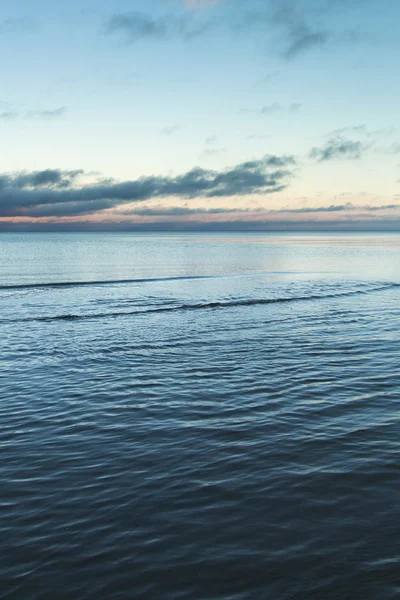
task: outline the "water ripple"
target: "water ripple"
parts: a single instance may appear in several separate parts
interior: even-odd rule
[[[127,598],[223,600],[251,600],[261,598],[308,600],[391,600],[399,597],[400,415],[400,325],[399,290],[395,269],[384,281],[369,271],[368,279],[319,277],[176,279],[172,285],[160,278],[150,287],[145,285],[46,287],[46,294],[36,287],[2,300],[0,390],[0,533],[2,544],[0,597],[9,600],[97,599],[123,600]],[[281,250],[274,268],[284,267],[288,249]],[[309,251],[302,263],[316,266],[315,254]],[[109,317],[141,314],[141,318],[114,319]],[[343,254],[346,265],[355,257]],[[259,255],[252,252],[247,265]]]

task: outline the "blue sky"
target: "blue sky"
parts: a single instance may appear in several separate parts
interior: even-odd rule
[[[0,91],[0,219],[5,229],[14,223],[83,226],[93,223],[172,228],[214,226],[272,227],[276,224],[347,224],[390,227],[400,217],[400,128],[398,106],[400,83],[397,73],[400,45],[397,30],[400,14],[400,5],[394,0],[224,0],[208,1],[160,0],[78,1],[63,2],[17,0],[0,6],[0,53],[2,80]]]

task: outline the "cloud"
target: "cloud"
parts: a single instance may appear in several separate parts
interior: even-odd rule
[[[54,119],[61,118],[65,116],[67,112],[67,108],[68,107],[64,106],[59,108],[51,110],[30,110],[26,112],[19,112],[12,110],[5,111],[0,114],[0,119],[6,120],[29,119]]]
[[[371,205],[355,205],[349,202],[342,205],[334,205],[315,207],[305,207],[293,209],[289,208],[280,209],[272,212],[277,213],[332,213],[350,211],[357,211],[378,212],[384,210],[400,209],[400,204]]]
[[[59,118],[65,116],[68,107],[64,106],[53,110],[31,110],[26,113],[25,118],[31,118],[36,119],[34,118],[50,119]]]
[[[301,109],[301,103],[292,103],[286,106],[276,102],[269,104],[264,106],[259,109],[247,109],[243,108],[239,110],[239,114],[243,114],[250,113],[262,115],[270,115],[275,114],[281,112],[290,112],[294,113]]]
[[[310,158],[317,160],[317,162],[323,162],[335,159],[358,159],[360,158],[365,147],[360,141],[356,141],[348,140],[342,137],[337,137],[329,140],[324,146],[319,148],[313,147],[309,154]]]
[[[132,215],[156,217],[176,217],[198,215],[219,215],[235,213],[248,213],[261,212],[262,209],[258,208],[254,209],[250,208],[192,208],[185,206],[175,206],[171,207],[157,207],[135,208],[128,210],[119,211],[118,215]]]
[[[12,176],[8,175],[0,175],[0,192],[6,188],[14,189],[37,188],[45,187],[52,188],[63,188],[70,187],[78,177],[84,174],[83,170],[64,171],[57,169],[48,169],[44,170],[26,173],[24,172]]]
[[[277,103],[274,103],[270,105],[263,106],[260,112],[265,115],[275,113],[281,111],[297,112],[301,107],[301,103],[293,103],[286,107],[281,105]]]
[[[0,113],[0,119],[5,120],[12,120],[18,118],[18,116],[19,116],[17,112],[9,110],[10,111],[5,111]]]
[[[131,41],[135,41],[142,38],[156,37],[157,38],[166,36],[166,25],[162,20],[158,20],[148,15],[138,12],[132,13],[121,13],[112,15],[109,20],[106,26],[106,30],[108,34],[122,33]]]
[[[270,50],[287,60],[292,60],[305,53],[322,47],[328,43],[356,43],[366,38],[361,32],[337,27],[338,19],[330,20],[332,13],[346,10],[351,1],[344,2],[340,0],[309,0],[303,3],[296,0],[221,0],[165,0],[168,5],[174,4],[176,8],[180,6],[183,11],[155,17],[149,13],[137,12],[114,13],[105,24],[106,34],[121,35],[128,42],[134,42],[145,39],[169,39],[173,37],[179,37],[186,40],[211,31],[235,36],[239,34],[249,36],[259,35],[267,43]],[[206,11],[192,10],[196,8],[215,7],[225,5],[224,10]],[[336,22],[336,30],[332,28],[332,22]],[[207,18],[202,18],[205,13]]]
[[[296,163],[292,156],[268,155],[259,160],[248,161],[221,171],[208,170],[197,167],[180,176],[149,176],[130,181],[118,182],[105,180],[78,186],[76,180],[83,175],[82,170],[70,171],[48,170],[30,173],[7,174],[0,176],[0,216],[6,217],[19,216],[54,216],[86,214],[109,208],[113,208],[129,203],[170,196],[182,199],[199,198],[220,198],[232,196],[244,196],[250,194],[267,194],[283,190],[288,186]]]
[[[205,142],[204,142],[206,146],[208,145],[212,145],[216,143],[218,139],[217,136],[213,135],[214,136],[208,136],[205,140]]]
[[[249,140],[263,140],[270,139],[271,137],[271,135],[253,134],[250,135],[246,137]]]
[[[13,35],[17,33],[33,31],[35,29],[35,25],[33,21],[29,19],[24,17],[18,18],[11,18],[1,21],[0,22],[0,34],[11,34]]]
[[[361,0],[306,0],[302,2],[295,0],[263,0],[259,3],[255,0],[256,4],[262,4],[272,11],[271,21],[281,33],[281,54],[285,59],[290,60],[312,50],[319,49],[328,44],[352,44],[371,40],[358,28],[346,28],[349,21],[348,11],[354,9],[358,12],[354,14],[358,24],[366,11],[360,13]],[[370,0],[364,0],[363,4],[368,5]]]
[[[321,14],[330,11],[329,3],[323,2],[299,2],[295,0],[265,0],[259,2],[255,1],[243,3],[243,11],[233,29],[245,34],[257,32],[267,38],[269,45],[285,59],[290,60],[314,48],[323,46],[332,36],[330,31],[321,24]]]
[[[265,115],[268,114],[272,114],[278,112],[282,110],[282,106],[281,105],[277,103],[272,103],[274,104],[267,105],[262,107],[260,111],[262,115],[263,114]]]
[[[241,10],[236,10],[237,16],[236,24],[229,28],[234,31],[254,35],[255,33],[263,35],[270,49],[286,60],[294,60],[308,52],[318,50],[329,44],[353,44],[372,40],[358,29],[346,28],[349,21],[348,15],[341,14],[353,8],[359,10],[360,0],[305,0],[301,2],[297,0],[247,0],[241,3]],[[360,23],[360,14],[356,14],[357,23]],[[370,0],[365,0],[363,4],[368,4]]]
[[[180,37],[186,40],[190,39],[203,33],[210,27],[211,22],[202,22],[189,17],[189,15],[180,17],[175,17],[171,15],[165,15],[162,17],[154,17],[142,12],[131,12],[127,13],[114,13],[108,20],[105,25],[105,33],[109,35],[122,35],[126,42],[133,43],[145,39],[163,39],[173,37]]]
[[[166,136],[170,136],[176,133],[183,128],[179,125],[171,125],[173,126],[163,128],[160,132],[160,134]]]
[[[327,41],[329,37],[327,33],[322,31],[316,32],[312,32],[305,25],[292,31],[289,35],[289,44],[283,54],[286,59],[290,59],[294,58],[300,54],[313,48],[324,45]]]
[[[390,136],[394,133],[395,129],[393,126],[374,130],[369,130],[365,123],[360,125],[350,126],[343,127],[335,130],[330,133],[328,137],[333,137],[342,136],[348,134],[362,138],[374,141],[378,141],[383,138]]]
[[[105,231],[222,231],[331,231],[400,231],[400,205],[389,205],[362,207],[344,205],[342,206],[318,207],[314,209],[297,209],[265,210],[258,207],[234,209],[226,208],[193,208],[186,206],[134,208],[111,214],[107,213],[93,217],[63,217],[59,219],[48,217],[33,220],[29,216],[11,220],[0,219],[0,230],[29,231]]]
[[[400,143],[392,143],[392,144],[382,150],[383,153],[391,155],[395,155],[400,154]]]
[[[168,217],[172,216],[207,215],[220,215],[234,213],[244,213],[251,214],[264,213],[273,215],[282,214],[316,214],[321,213],[360,212],[376,212],[390,210],[395,210],[400,208],[400,204],[370,205],[364,205],[358,206],[349,202],[345,204],[314,207],[271,209],[259,207],[236,208],[234,207],[223,208],[219,207],[215,208],[191,208],[186,205],[182,206],[162,207],[163,206],[149,207],[135,207],[128,210],[119,211],[118,215],[130,215],[149,216],[156,217],[161,216]]]
[[[191,232],[257,232],[286,232],[291,231],[302,232],[306,231],[319,232],[330,232],[334,231],[347,232],[381,232],[400,232],[400,219],[391,217],[384,219],[372,219],[350,217],[342,220],[301,218],[289,220],[285,218],[279,219],[264,218],[266,219],[232,218],[221,219],[202,217],[195,219],[184,219],[166,220],[162,217],[158,220],[134,222],[127,220],[114,221],[108,220],[96,221],[82,219],[78,221],[67,220],[53,221],[36,221],[0,222],[0,230],[21,232],[30,231],[42,232],[51,231],[119,231],[162,232],[170,231]]]
[[[211,157],[217,155],[225,153],[227,150],[227,148],[208,148],[206,147],[200,155],[199,159],[203,159]]]
[[[206,159],[216,155],[225,153],[228,149],[224,147],[215,147],[218,140],[217,136],[213,135],[206,138],[204,142],[204,148],[199,157],[200,160]]]
[[[175,1],[183,6],[187,9],[192,11],[197,10],[205,9],[214,7],[219,4],[220,4],[225,0],[177,0]]]
[[[188,7],[193,8],[202,8],[211,6],[222,2],[222,0],[183,0],[185,5]]]
[[[359,158],[362,151],[369,150],[379,154],[388,155],[393,155],[400,154],[400,144],[397,142],[388,143],[386,140],[396,132],[393,126],[371,130],[364,124],[349,126],[342,127],[328,133],[326,137],[327,141],[325,148],[332,144],[338,147],[345,143],[345,146],[342,147],[343,154],[342,158],[346,154],[345,150],[348,150],[347,158]],[[348,142],[346,136],[352,137],[352,142]],[[351,149],[349,143],[352,145],[352,152]]]

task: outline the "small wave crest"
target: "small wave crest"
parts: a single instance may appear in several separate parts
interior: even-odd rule
[[[75,281],[67,282],[27,283],[4,285],[0,285],[0,290],[20,290],[43,289],[52,288],[50,289],[64,288],[106,286],[130,284],[137,284],[180,281],[193,280],[212,279],[229,277],[266,275],[270,273],[248,273],[250,274],[224,275],[209,275],[187,276],[158,277],[156,278],[141,278],[114,280]]]
[[[88,287],[136,284],[157,283],[164,283],[180,281],[203,280],[248,277],[270,276],[289,275],[305,275],[318,274],[318,272],[308,272],[274,271],[251,272],[245,273],[220,274],[210,275],[178,276],[147,278],[134,278],[128,279],[79,281],[49,282],[43,282],[12,284],[0,285],[0,290],[8,291],[13,290],[55,289],[60,288]]]
[[[15,319],[0,320],[2,322],[30,322],[34,321],[38,322],[65,321],[90,320],[97,319],[147,315],[152,314],[204,310],[221,309],[290,303],[305,302],[334,299],[374,293],[400,287],[400,284],[394,283],[389,283],[378,287],[366,288],[326,294],[313,294],[302,296],[270,298],[257,298],[241,299],[225,301],[216,301],[188,304],[182,304],[174,306],[168,306],[131,311],[123,311],[77,314],[72,314],[54,315],[34,317],[28,317],[24,319]]]

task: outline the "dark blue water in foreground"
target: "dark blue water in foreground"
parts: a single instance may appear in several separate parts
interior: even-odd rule
[[[145,236],[106,234],[0,235],[0,597],[10,599],[162,599],[383,600],[400,597],[400,236]]]

